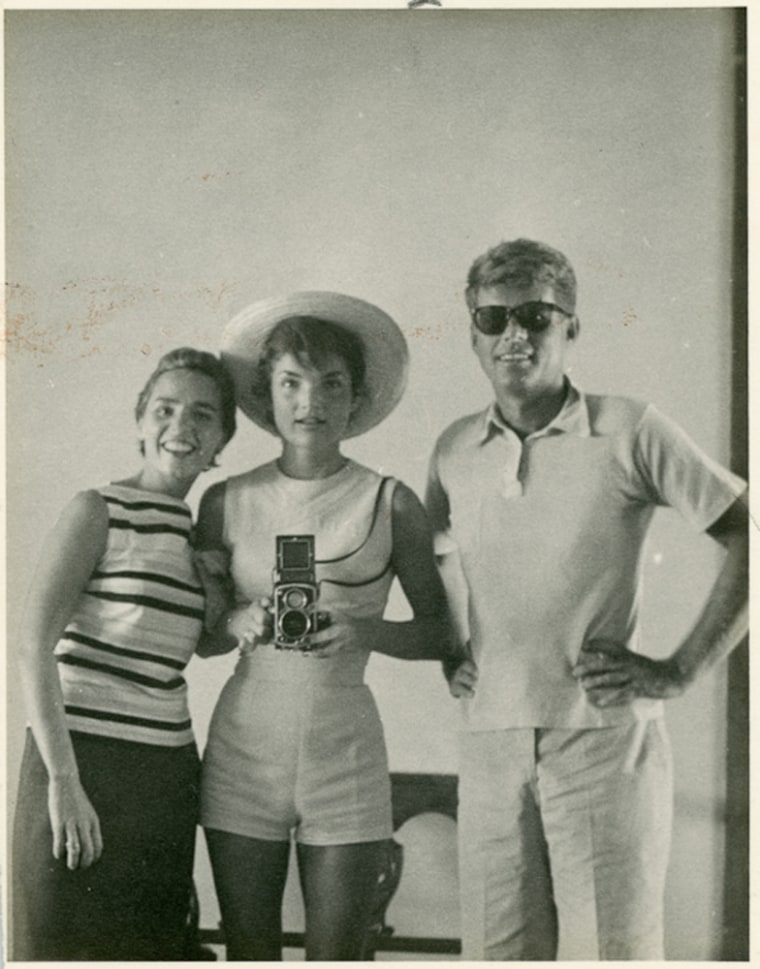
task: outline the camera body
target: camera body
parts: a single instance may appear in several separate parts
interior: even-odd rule
[[[315,544],[313,535],[277,535],[276,540],[276,561],[273,590],[274,642],[277,649],[310,650],[309,636],[318,629],[318,607],[319,589],[315,574]]]

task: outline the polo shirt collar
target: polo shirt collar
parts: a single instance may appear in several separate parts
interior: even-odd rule
[[[527,439],[533,439],[553,433],[569,433],[581,437],[590,437],[590,424],[585,394],[574,386],[568,377],[564,377],[567,389],[564,403],[560,411],[550,423],[529,435]],[[483,414],[482,424],[478,439],[478,443],[485,443],[495,431],[515,433],[500,415],[496,402],[494,400]]]

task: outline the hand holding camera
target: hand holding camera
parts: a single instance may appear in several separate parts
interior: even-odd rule
[[[282,535],[276,537],[277,564],[274,570],[273,605],[272,609],[275,647],[279,649],[296,650],[315,657],[326,658],[346,648],[358,648],[370,641],[372,620],[360,619],[339,614],[329,614],[319,610],[319,585],[316,580],[314,535]]]
[[[235,610],[227,617],[227,633],[238,640],[238,645],[243,652],[250,652],[259,645],[271,641],[273,632],[272,623],[271,602],[267,599],[261,599],[253,603]]]
[[[335,612],[328,615],[319,613],[319,630],[310,637],[310,652],[305,655],[320,658],[326,658],[334,655],[341,651],[369,650],[368,644],[371,643],[375,634],[374,626],[382,621],[374,618],[359,618]]]

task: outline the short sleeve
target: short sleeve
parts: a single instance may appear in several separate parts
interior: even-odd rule
[[[637,428],[634,449],[634,465],[642,487],[648,499],[659,505],[675,508],[696,530],[703,531],[710,527],[746,489],[746,482],[707,456],[677,424],[649,405],[646,409]]]

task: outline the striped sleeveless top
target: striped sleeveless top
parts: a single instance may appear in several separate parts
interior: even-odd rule
[[[109,523],[106,548],[55,650],[63,692],[68,726],[70,730],[174,748],[194,740],[187,699],[187,685],[182,673],[194,652],[201,632],[204,612],[204,594],[192,561],[190,539],[192,520],[189,507],[180,499],[123,486],[111,485],[96,489],[108,506]]]

